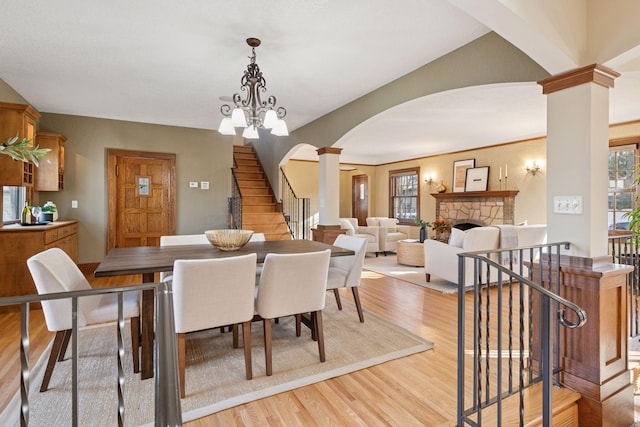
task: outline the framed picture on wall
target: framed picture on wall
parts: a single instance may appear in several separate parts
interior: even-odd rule
[[[465,192],[466,174],[466,170],[475,167],[475,159],[469,159],[465,160],[454,161],[453,174],[453,179],[452,192]]]
[[[488,180],[489,166],[484,167],[470,168],[466,170],[465,191],[487,191]]]

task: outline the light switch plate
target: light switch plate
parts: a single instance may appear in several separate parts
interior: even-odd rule
[[[575,215],[582,214],[582,196],[554,196],[554,213]]]
[[[71,205],[72,208],[78,208],[78,201],[76,200],[72,200]]]
[[[202,190],[208,190],[209,188],[209,182],[207,181],[201,181],[200,186]]]
[[[193,182],[189,182],[189,188],[198,188],[198,182],[197,182],[191,181]]]

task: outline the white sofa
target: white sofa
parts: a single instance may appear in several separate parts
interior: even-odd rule
[[[466,231],[462,231],[454,228],[451,233],[449,243],[445,243],[434,240],[428,240],[424,241],[425,269],[426,280],[429,281],[432,274],[450,282],[458,283],[458,254],[464,252],[513,248],[531,246],[546,243],[546,224],[537,225],[482,227],[473,228]],[[468,259],[465,265],[465,277],[463,282],[465,286],[472,285],[474,280],[473,261]],[[530,261],[529,251],[524,251],[523,261]],[[534,251],[533,260],[538,256],[538,251]],[[498,280],[492,274],[489,280]],[[514,264],[520,260],[514,259]],[[515,251],[514,258],[518,255]]]
[[[458,253],[467,252],[498,249],[500,241],[500,230],[495,227],[477,227],[464,231],[452,228],[450,238],[451,244],[429,239],[424,241],[424,259],[425,263],[424,268],[427,282],[431,281],[429,276],[434,275],[453,283],[458,283]],[[473,261],[467,258],[465,265],[465,275],[463,283],[466,287],[474,283],[474,274]]]
[[[360,237],[367,240],[366,253],[373,253],[377,254],[380,250],[379,227],[359,226],[357,218],[338,218],[342,229],[346,229],[346,234],[352,236]]]
[[[410,231],[411,227],[406,225],[398,225],[398,219],[385,217],[366,217],[367,227],[379,227],[379,234],[380,246],[379,251],[385,253],[397,250],[397,242],[401,240],[408,239],[410,236]]]

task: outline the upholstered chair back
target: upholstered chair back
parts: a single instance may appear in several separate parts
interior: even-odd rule
[[[333,245],[335,246],[354,251],[356,255],[350,256],[331,257],[330,264],[330,268],[336,268],[345,272],[344,282],[343,286],[349,287],[354,286],[359,286],[361,277],[367,242],[365,239],[359,237],[343,235],[338,235]]]
[[[201,330],[224,325],[241,323],[252,319],[254,314],[254,298],[256,266],[257,257],[255,253],[227,258],[196,260],[176,260],[174,264],[173,279],[173,296],[176,333],[183,333]]]
[[[256,311],[262,318],[271,319],[299,313],[318,311],[324,309],[329,264],[331,249],[323,251],[297,254],[268,254],[265,259],[264,266],[260,278],[256,300]]]

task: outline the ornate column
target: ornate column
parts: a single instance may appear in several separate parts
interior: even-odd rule
[[[573,330],[561,328],[562,381],[564,385],[581,393],[582,397],[578,403],[580,426],[627,426],[633,423],[634,409],[633,392],[628,371],[627,336],[627,292],[626,277],[631,267],[613,264],[607,253],[607,204],[609,116],[609,89],[620,74],[603,66],[595,64],[539,81],[547,98],[547,217],[549,242],[571,241],[572,247],[568,255],[562,257],[559,267],[562,279],[561,295],[582,307],[587,312],[587,322],[581,329]]]
[[[317,150],[319,157],[319,222],[316,229],[313,230],[313,240],[329,243],[333,243],[337,235],[342,233],[339,223],[339,206],[340,184],[339,156],[342,150],[341,148],[328,147],[324,147]]]

